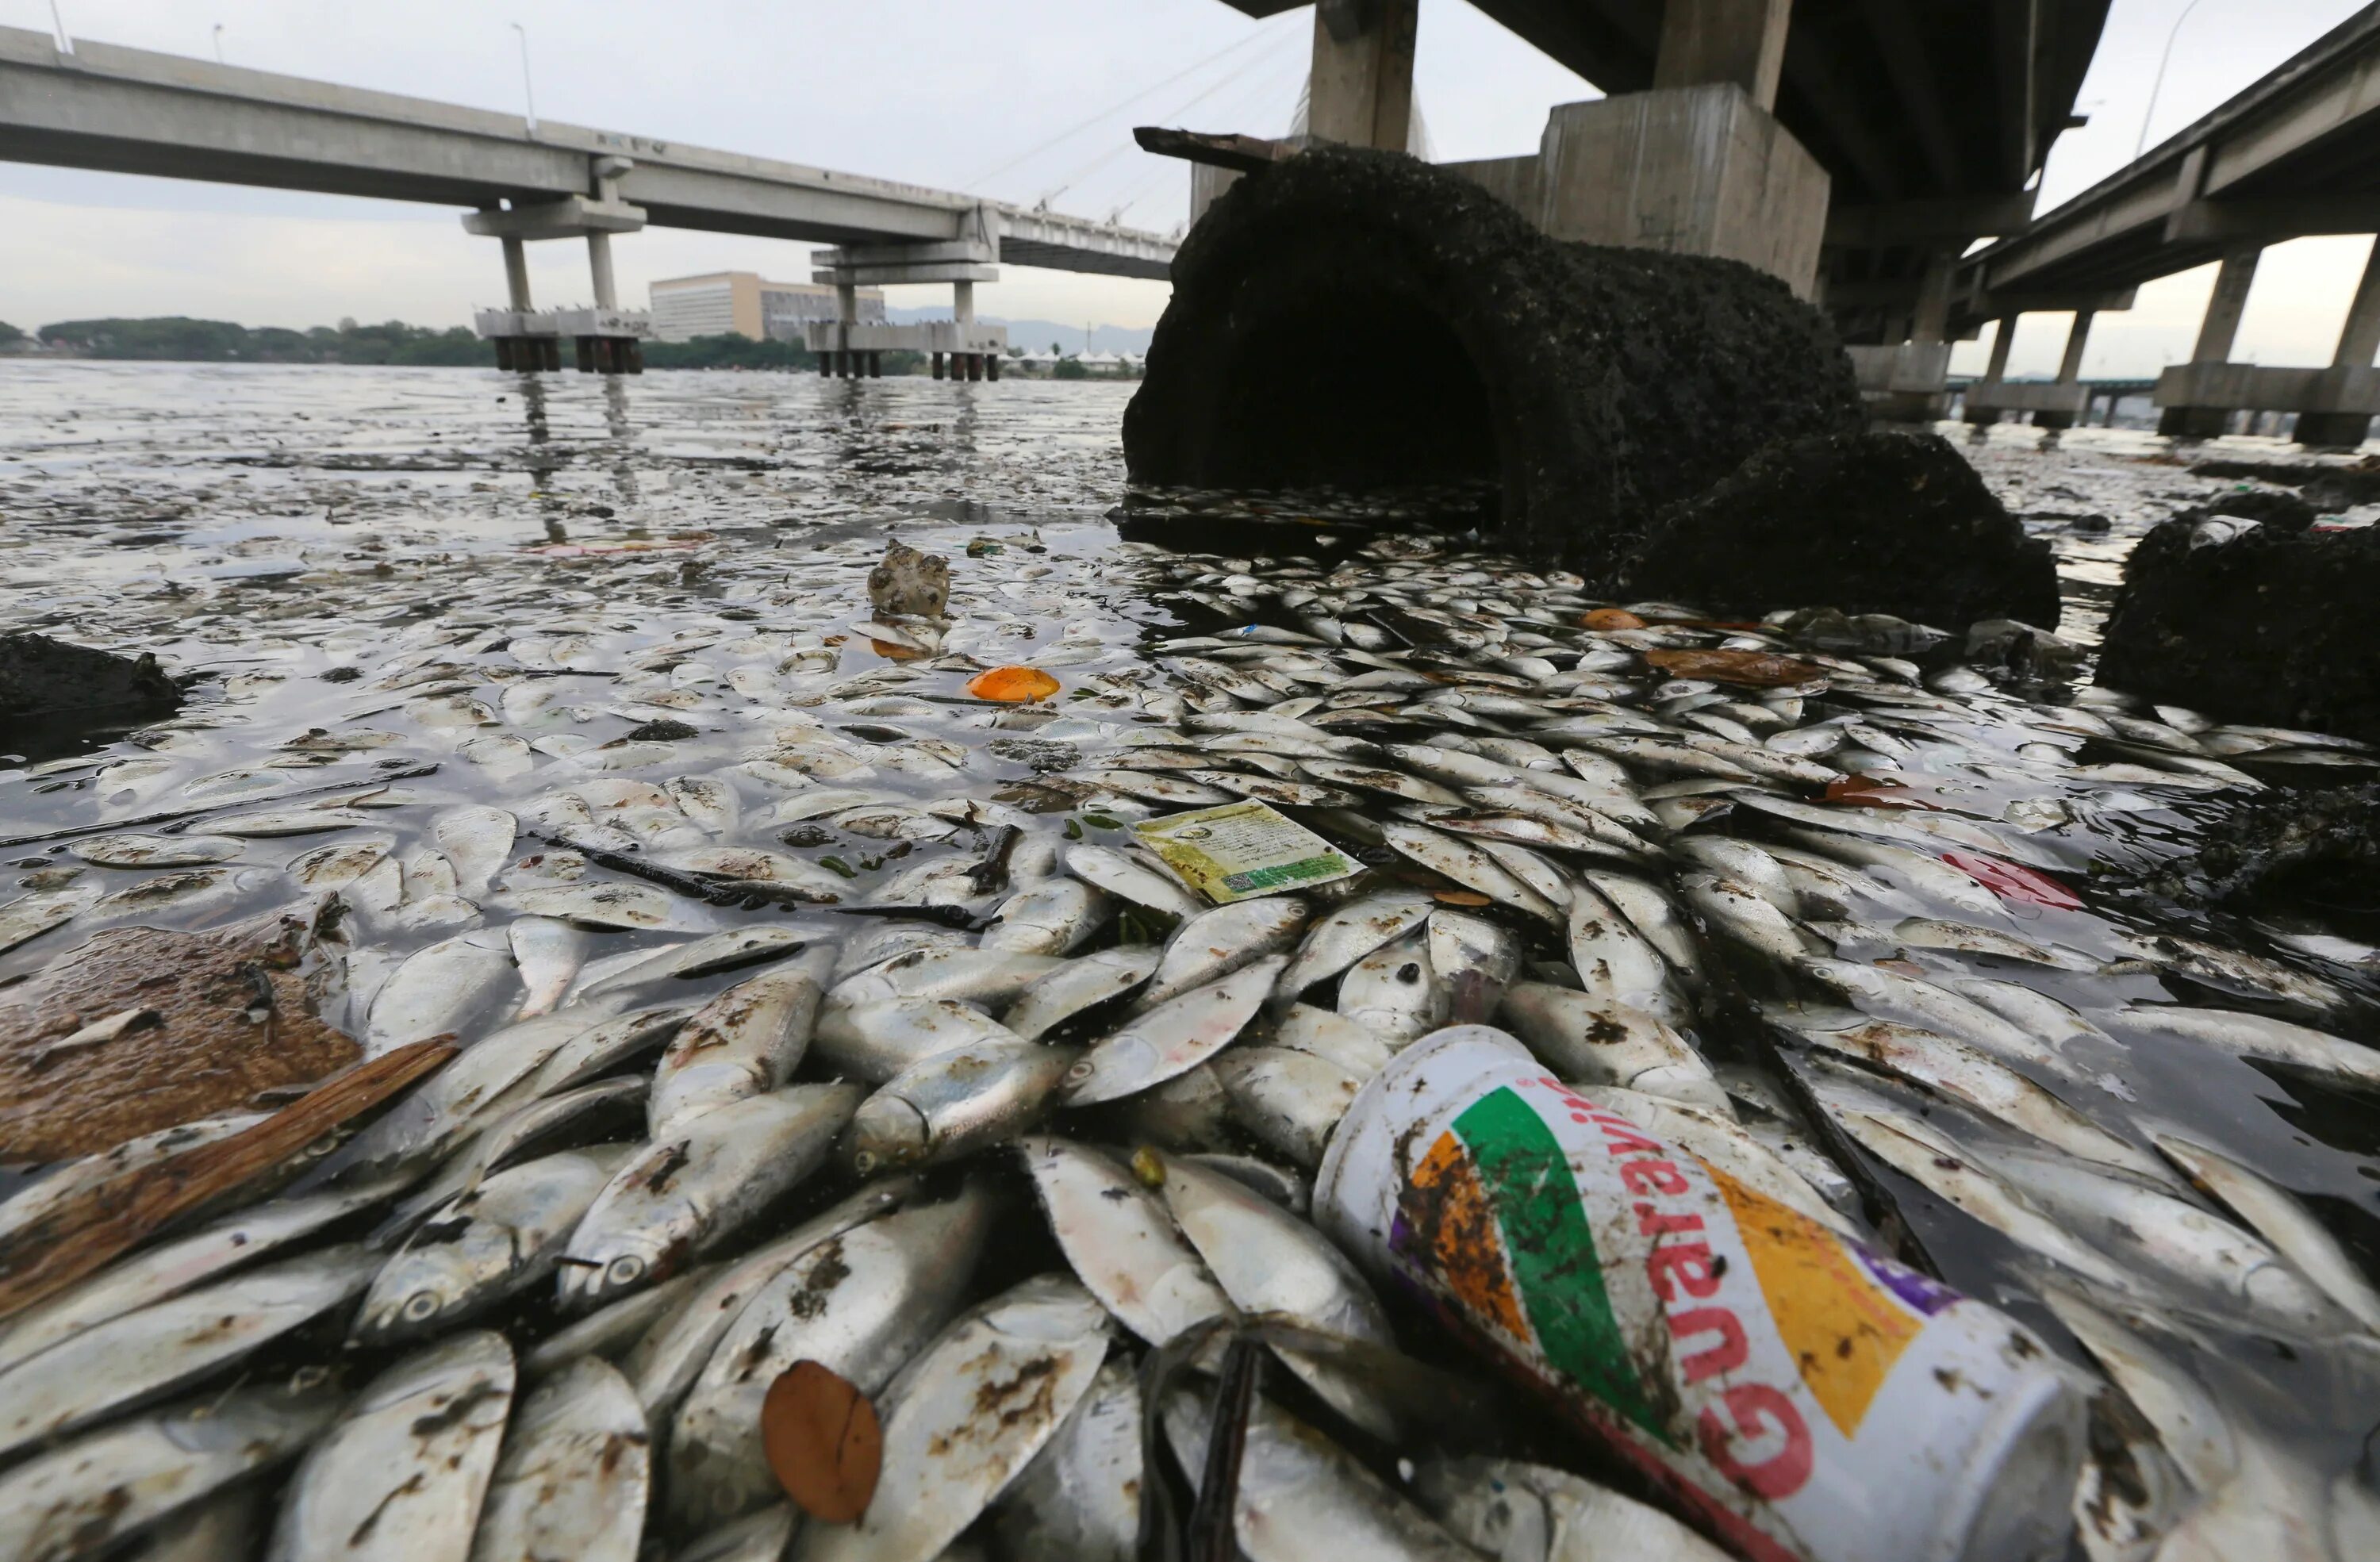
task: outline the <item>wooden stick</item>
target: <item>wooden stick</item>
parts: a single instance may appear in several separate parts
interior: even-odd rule
[[[300,1099],[238,1134],[127,1172],[64,1200],[47,1215],[0,1245],[0,1319],[62,1291],[135,1247],[179,1216],[244,1184],[280,1165],[330,1132],[381,1105],[443,1065],[459,1050],[450,1036],[404,1046],[331,1077]]]

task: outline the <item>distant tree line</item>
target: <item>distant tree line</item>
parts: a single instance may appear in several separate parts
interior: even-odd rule
[[[40,327],[34,333],[43,343],[97,359],[427,365],[472,365],[489,362],[489,350],[468,328],[456,327],[441,331],[394,321],[369,325],[344,319],[336,327],[320,326],[305,331],[275,327],[251,329],[234,322],[176,317],[141,319],[111,318],[57,322]]]

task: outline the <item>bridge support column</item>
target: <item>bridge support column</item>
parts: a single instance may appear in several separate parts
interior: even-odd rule
[[[2333,371],[2370,369],[2380,348],[2380,237],[2376,239],[2348,312],[2332,364]],[[2362,444],[2369,432],[2372,415],[2365,411],[2301,411],[2297,424],[2296,440],[2300,444],[2353,446]]]
[[[2095,315],[2091,310],[2077,310],[2073,316],[2057,381],[2060,387],[2073,387],[2079,390],[2082,361]],[[2078,414],[2071,407],[2034,410],[2033,420],[2036,427],[2058,430],[2073,427]],[[2084,389],[2081,406],[2087,413],[2089,393]]]
[[[2229,358],[2261,255],[2261,246],[2252,246],[2228,252],[2222,260],[2192,354],[2192,365],[2224,363]],[[2160,408],[2158,432],[2167,436],[2194,439],[2219,437],[2226,430],[2229,407],[2172,406]]]
[[[1312,137],[1345,144],[1401,151],[1408,149],[1412,113],[1412,84],[1419,0],[1318,0],[1309,81],[1308,132]]]
[[[2003,381],[2019,317],[2010,315],[1995,321],[1995,335],[1985,375],[1979,384],[1996,387]],[[1984,427],[1998,423],[2001,418],[2001,409],[1996,406],[1979,405],[1971,386],[1962,419],[1972,426]]]
[[[1742,88],[1759,108],[1773,113],[1791,14],[1791,0],[1670,0],[1664,10],[1653,84],[1655,89],[1729,81]]]

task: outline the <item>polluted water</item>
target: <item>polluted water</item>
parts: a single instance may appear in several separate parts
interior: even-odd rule
[[[6,627],[158,656],[189,682],[176,715],[24,754],[1,776],[0,1035],[0,1557],[1155,1557],[2353,1558],[2376,1555],[2375,951],[2346,920],[2316,938],[2129,892],[2259,797],[2373,777],[2365,750],[1971,662],[1965,638],[1870,615],[1713,623],[1689,603],[1631,602],[1352,496],[1143,496],[1113,519],[1122,388],[656,375],[630,389],[477,373],[31,366],[5,372]],[[2127,495],[2143,526],[2190,481],[2109,440],[1984,453],[1986,473]],[[297,1036],[327,1079],[258,1072]]]

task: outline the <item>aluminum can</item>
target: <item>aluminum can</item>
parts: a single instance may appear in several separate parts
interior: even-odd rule
[[[1385,1283],[1417,1297],[1453,1329],[1651,1479],[1722,1544],[1758,1562],[2013,1562],[2064,1556],[2085,1442],[2083,1397],[2043,1343],[2013,1320],[1755,1193],[1565,1087],[1507,1033],[1478,1024],[1442,1030],[1406,1049],[1362,1090],[1336,1131],[1314,1191],[1315,1217],[1330,1237]]]

